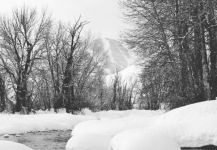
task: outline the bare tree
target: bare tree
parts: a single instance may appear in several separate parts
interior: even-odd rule
[[[131,84],[127,85],[127,83],[123,83],[125,82],[122,80],[120,75],[117,71],[114,77],[111,89],[112,89],[112,100],[110,106],[111,104],[111,109],[119,110],[123,110],[132,109],[132,104],[133,106],[132,100],[134,92],[135,87],[137,83],[136,81]]]
[[[53,99],[54,107],[55,109],[64,107],[64,103],[62,97],[61,98],[62,84],[62,78],[64,71],[66,63],[65,57],[66,58],[67,57],[65,53],[66,49],[68,48],[67,35],[65,26],[63,24],[59,23],[56,30],[54,27],[53,29],[48,31],[45,38],[46,58],[46,59],[48,63],[48,69],[50,73],[50,78],[52,86]]]
[[[80,17],[73,26],[69,29],[68,46],[66,53],[67,54],[66,57],[67,61],[66,66],[64,70],[63,81],[62,90],[62,94],[66,109],[66,112],[72,112],[73,114],[73,109],[72,107],[73,103],[75,100],[75,86],[74,82],[75,72],[75,64],[74,66],[75,58],[75,53],[83,48],[84,48],[82,44],[85,44],[81,42],[81,33],[86,23],[87,22],[84,22],[80,21]]]
[[[15,85],[16,101],[16,108],[15,106],[16,111],[21,111],[22,107],[29,107],[30,99],[29,95],[31,95],[28,90],[28,86],[27,85],[29,77],[35,64],[37,59],[41,59],[44,52],[44,41],[43,41],[46,31],[50,28],[51,24],[50,17],[47,16],[45,12],[44,12],[39,16],[36,10],[23,7],[24,8],[14,10],[12,17],[2,17],[0,21],[0,44],[1,48],[0,57],[1,62],[0,63],[1,66],[8,74],[13,80]]]
[[[5,83],[4,79],[2,75],[0,75],[0,112],[4,111],[6,106],[6,94]]]

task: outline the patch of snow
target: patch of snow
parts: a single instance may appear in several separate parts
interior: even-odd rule
[[[34,150],[22,144],[9,141],[0,140],[0,149],[3,150]]]
[[[117,111],[111,111],[91,112],[90,110],[86,109],[84,109],[82,115],[74,115],[61,112],[62,113],[54,113],[53,111],[49,112],[42,112],[41,110],[40,114],[25,115],[15,114],[0,114],[0,123],[1,121],[0,130],[0,135],[9,134],[16,134],[30,132],[44,131],[57,130],[71,130],[76,124],[90,120],[110,120],[116,118],[116,119],[120,118],[129,117],[133,118],[134,116],[138,116],[138,115],[142,116],[144,114],[148,115],[160,113],[161,112],[137,110]]]
[[[110,140],[110,136],[105,135],[101,134],[79,134],[81,135],[76,135],[71,137],[69,141],[68,141],[66,146],[66,150],[108,150],[108,148]]]
[[[207,101],[189,105],[172,110],[169,112],[159,117],[155,125],[155,128],[158,128],[165,132],[171,136],[183,147],[198,147],[206,145],[217,145],[217,100],[213,100],[211,101]]]
[[[13,134],[31,132],[41,131],[58,130],[68,130],[72,129],[75,125],[79,123],[87,120],[96,119],[94,116],[72,115],[72,114],[61,113],[59,114],[46,114],[28,115],[8,114],[0,114],[0,123],[1,121],[0,130],[0,134]]]
[[[86,115],[90,116],[94,116],[98,119],[102,120],[107,119],[116,119],[126,117],[135,117],[142,116],[140,117],[147,116],[151,116],[149,117],[156,115],[162,114],[165,111],[161,110],[156,111],[146,110],[136,110],[136,109],[121,111],[114,110],[102,111],[96,112],[92,112],[88,109],[86,108],[82,110],[83,114]]]
[[[119,111],[98,112],[99,117],[100,115],[99,120],[93,120],[80,123],[76,125],[72,132],[72,138],[68,141],[67,146],[67,150],[81,150],[84,142],[87,149],[84,150],[91,150],[95,148],[95,144],[93,143],[99,139],[100,139],[105,142],[98,142],[98,146],[102,148],[108,148],[110,143],[106,141],[108,141],[115,135],[120,132],[125,130],[143,127],[149,126],[154,123],[153,122],[157,116],[163,113],[163,111],[158,111],[136,110],[132,110],[130,111]],[[94,140],[90,140],[85,137],[87,136]],[[99,149],[102,150],[108,150],[106,149]],[[111,116],[117,116],[113,118]],[[75,147],[73,143],[75,143],[76,147]],[[102,116],[106,116],[107,117],[102,117]],[[104,138],[106,139],[101,139]]]
[[[102,114],[99,113],[98,120],[94,120],[83,122],[75,126],[74,130],[72,132],[73,137],[69,141],[67,145],[67,150],[84,150],[79,148],[79,143],[86,143],[86,150],[90,150],[94,149],[95,144],[93,143],[98,139],[105,138],[105,141],[112,138],[111,145],[111,150],[129,150],[150,148],[150,150],[157,150],[162,147],[160,150],[180,150],[179,146],[182,147],[198,147],[206,145],[217,145],[217,100],[212,101],[207,101],[194,104],[178,108],[173,110],[166,113],[161,112],[155,113],[150,111],[146,111],[147,113],[139,111],[135,111],[138,113],[123,112],[125,113],[113,112],[111,110],[111,114],[115,116],[118,114],[119,118],[111,118],[107,117],[103,119],[102,115],[103,116],[109,115],[109,112],[102,112]],[[106,148],[108,147],[108,142],[98,142],[98,146]],[[77,144],[77,148],[71,146],[70,142],[79,141]],[[90,138],[92,135],[92,140],[85,137],[87,134]]]
[[[146,129],[140,128],[142,129],[136,129],[124,131],[118,134],[112,138],[110,145],[110,150],[181,150],[177,143],[171,138],[160,132],[150,128],[145,130]]]
[[[112,118],[111,116],[107,114],[110,117],[103,118],[105,117],[99,117],[99,119],[97,120],[93,120],[82,122],[75,126],[75,127],[72,132],[72,135],[89,134],[101,134],[108,135],[112,136],[121,131],[138,127],[143,127],[151,125],[157,116],[163,113],[163,111],[156,111],[158,112],[152,111],[138,111],[135,110],[131,112],[129,111],[127,111],[119,112],[119,114],[115,111],[110,111],[111,115],[114,116],[116,115],[116,117]],[[102,115],[102,114],[100,115],[105,116],[107,115]],[[106,114],[106,112],[103,113]]]

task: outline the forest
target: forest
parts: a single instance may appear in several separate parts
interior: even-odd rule
[[[58,109],[65,108],[67,113],[74,113],[84,108],[88,108],[94,111],[101,110],[122,110],[131,109],[137,104],[140,109],[150,109],[154,110],[164,108],[171,109],[197,102],[216,99],[217,95],[217,39],[216,30],[217,32],[216,19],[217,1],[213,0],[127,0],[118,2],[123,12],[125,21],[132,26],[121,34],[121,41],[125,43],[129,49],[137,54],[139,64],[142,68],[142,72],[137,83],[132,84],[122,83],[117,70],[111,84],[107,85],[105,81],[106,75],[104,68],[105,64],[105,58],[92,35],[84,32],[84,28],[88,26],[88,22],[79,17],[72,25],[55,21],[46,12],[26,7],[14,9],[10,15],[4,16],[2,14],[0,21],[0,112],[5,111],[13,113],[24,111],[25,114],[35,110],[47,110],[54,109],[57,113]]]
[[[44,11],[25,7],[14,9],[10,16],[2,16],[0,22],[0,97],[0,111],[28,113],[39,109],[46,110],[54,109],[57,113],[58,109],[65,108],[66,112],[73,113],[87,107],[92,110],[125,109],[131,109],[132,88],[120,82],[120,78],[117,71],[112,84],[108,86],[105,84],[104,61],[104,53],[100,52],[99,46],[97,46],[96,40],[89,34],[82,31],[89,22],[83,21],[81,17],[76,20],[73,25],[53,21],[51,17]]]
[[[141,80],[142,86],[141,95],[149,109],[159,109],[162,105],[171,108],[169,109],[197,102],[216,99],[217,95],[217,73],[216,75],[217,68],[216,64],[217,50],[217,41],[216,30],[217,32],[216,20],[217,0],[128,0],[121,3],[122,7],[124,11],[125,19],[132,24],[132,28],[123,36],[124,40],[128,45],[130,49],[134,49],[137,54],[143,59],[146,60],[141,64],[143,67],[143,72],[141,75]]]

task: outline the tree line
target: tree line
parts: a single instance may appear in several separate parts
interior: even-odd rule
[[[14,9],[10,15],[1,17],[0,22],[0,111],[22,112],[24,109],[26,113],[39,109],[48,110],[52,109],[57,110],[65,107],[67,113],[73,113],[87,107],[93,110],[124,109],[130,109],[132,106],[131,97],[132,99],[132,88],[124,85],[120,81],[117,75],[110,86],[106,85],[105,80],[106,75],[104,71],[104,54],[100,53],[100,48],[96,46],[94,39],[89,34],[85,34],[83,29],[89,23],[79,18],[72,24],[64,24],[61,22],[57,23],[44,11],[39,11],[25,7]]]
[[[124,34],[123,38],[130,48],[135,50],[135,51],[141,58],[145,60],[141,65],[143,66],[143,72],[141,75],[142,86],[141,93],[141,98],[148,109],[158,109],[163,105],[169,108],[173,108],[197,102],[208,100],[214,100],[217,96],[217,66],[216,62],[217,56],[217,37],[216,33],[217,29],[216,20],[217,1],[213,0],[126,0],[121,2],[125,19],[133,26]]]

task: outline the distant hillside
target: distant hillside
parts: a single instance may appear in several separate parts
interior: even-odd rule
[[[94,41],[94,46],[101,54],[105,55],[105,70],[107,74],[113,74],[117,71],[120,71],[126,68],[132,64],[135,60],[135,58],[130,54],[129,50],[122,46],[120,42],[116,40],[107,38],[99,38]]]
[[[133,83],[134,81],[138,79],[138,75],[140,72],[140,66],[139,68],[136,64],[137,60],[135,56],[136,55],[134,55],[118,41],[113,39],[107,38],[99,38],[94,41],[94,46],[98,51],[100,54],[105,56],[105,71],[107,75],[106,80],[107,83],[111,83],[111,81],[114,77],[117,70],[118,71],[120,76],[121,76],[123,82]]]

